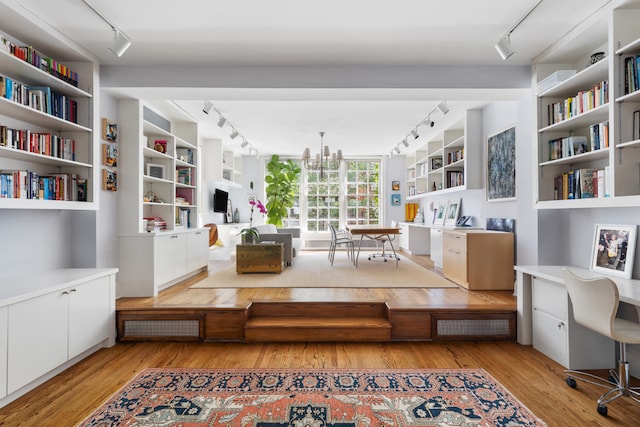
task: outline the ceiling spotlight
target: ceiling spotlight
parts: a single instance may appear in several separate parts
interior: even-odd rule
[[[405,147],[409,147],[409,144],[406,138],[401,141],[402,143]]]
[[[400,154],[400,149],[397,145],[395,148],[395,152],[398,154]]]
[[[218,126],[222,128],[226,122],[226,120],[221,114],[217,123]]]
[[[394,156],[394,152],[393,148],[390,152],[390,157],[393,157]]]
[[[232,139],[236,138],[239,134],[239,132],[235,129],[234,128],[231,134],[230,133],[230,138]]]
[[[247,139],[243,139],[243,142],[240,144],[241,148],[245,148],[248,144],[249,143],[245,140]]]
[[[446,115],[449,111],[449,109],[446,104],[445,101],[443,101],[436,107],[438,111],[439,111],[444,115]],[[431,126],[433,127],[433,121]]]
[[[411,129],[411,135],[415,138],[413,139],[418,139],[419,137],[419,133],[418,135],[417,129],[413,129],[412,131]]]
[[[120,58],[132,44],[131,40],[123,33],[115,28],[113,28],[114,32],[114,39],[111,43],[109,48],[113,52]]]
[[[203,113],[207,114],[211,111],[213,107],[213,103],[210,101],[205,101],[202,109]]]
[[[512,47],[510,42],[510,38],[509,33],[500,39],[495,45],[495,48],[502,59],[505,60],[515,53]]]

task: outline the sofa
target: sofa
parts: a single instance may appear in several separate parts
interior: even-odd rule
[[[276,228],[276,226],[272,224],[265,224],[253,227],[257,230],[259,235],[258,240],[260,242],[267,241],[284,242],[284,251],[283,260],[287,266],[291,266],[293,260],[300,252],[302,245],[302,241],[299,228]]]

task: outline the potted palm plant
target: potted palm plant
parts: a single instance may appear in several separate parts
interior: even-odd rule
[[[267,212],[267,223],[275,225],[277,227],[283,227],[283,219],[287,217],[290,208],[293,207],[295,199],[295,190],[301,170],[300,166],[292,160],[281,161],[278,155],[273,155],[267,165],[267,174],[265,177],[267,202],[266,206]]]

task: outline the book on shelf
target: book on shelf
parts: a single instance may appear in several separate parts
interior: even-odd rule
[[[609,98],[608,87],[608,81],[605,80],[596,84],[589,90],[580,91],[574,96],[558,102],[550,103],[547,107],[547,120],[549,126],[574,117],[584,113],[588,111],[606,104]]]
[[[637,110],[633,112],[632,133],[632,140],[639,140],[640,138],[640,110]]]
[[[600,123],[591,125],[590,124],[589,129],[591,151],[593,151],[609,147],[609,122],[608,121]]]
[[[605,169],[599,169],[584,168],[564,172],[556,176],[554,180],[554,200],[564,200],[594,198],[609,197],[607,192],[606,175]]]
[[[640,55],[633,56],[629,56],[624,59],[624,94],[629,94],[634,92],[640,89]]]

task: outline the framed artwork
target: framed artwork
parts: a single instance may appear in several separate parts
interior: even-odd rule
[[[391,197],[391,205],[394,206],[399,206],[401,203],[401,195],[399,194],[392,194]]]
[[[460,210],[460,205],[461,199],[455,200],[449,200],[446,211],[444,225],[447,226],[455,226],[457,222]]]
[[[626,278],[630,278],[632,273],[633,268],[635,244],[637,229],[637,225],[620,225],[596,224],[595,235],[593,245],[591,265],[591,270]]]
[[[487,142],[487,197],[488,201],[506,201],[515,199],[515,176],[516,172],[515,167],[515,126],[514,126],[488,137]]]
[[[166,172],[165,165],[148,163],[147,166],[147,175],[154,178],[165,179],[165,170]]]
[[[443,202],[438,202],[437,206],[435,210],[433,225],[444,225],[445,218],[445,214],[447,209],[447,204]]]
[[[398,181],[394,180],[393,182],[392,180],[392,191],[399,191],[400,189],[400,181]]]
[[[107,141],[116,142],[117,140],[117,124],[106,118],[102,118],[102,139]]]
[[[103,165],[111,167],[117,167],[117,145],[113,144],[102,144],[102,161]]]
[[[103,169],[102,184],[102,189],[106,191],[117,191],[117,172],[105,169]]]
[[[433,171],[439,169],[443,166],[443,160],[441,157],[431,158],[431,170]]]

